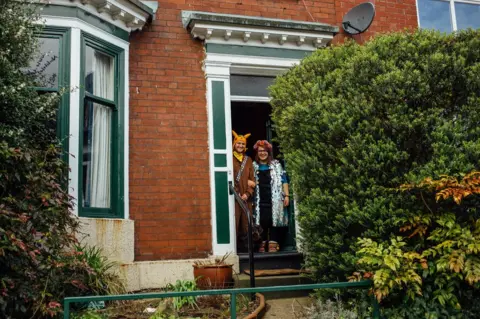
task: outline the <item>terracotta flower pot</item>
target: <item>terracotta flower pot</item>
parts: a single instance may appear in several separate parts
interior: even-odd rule
[[[228,288],[232,287],[234,283],[233,278],[233,272],[232,265],[212,265],[198,266],[194,265],[193,268],[194,274],[194,278],[197,279],[197,286],[201,289],[217,289]]]

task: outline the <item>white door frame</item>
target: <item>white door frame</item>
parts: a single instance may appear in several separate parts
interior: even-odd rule
[[[229,243],[218,243],[217,236],[217,220],[216,197],[217,199],[215,180],[215,174],[219,172],[227,172],[227,181],[233,183],[234,178],[233,173],[233,164],[229,155],[232,154],[231,113],[231,101],[269,102],[270,98],[264,97],[230,96],[230,77],[232,74],[265,76],[276,76],[287,71],[291,67],[299,63],[301,59],[294,59],[252,56],[211,53],[207,53],[204,63],[204,67],[207,80],[207,105],[209,126],[209,148],[211,199],[212,239],[212,245],[213,255],[222,255],[228,252],[236,253],[236,237],[234,211],[235,207],[234,198],[233,194],[228,196],[229,220]],[[224,87],[224,104],[226,147],[223,149],[215,149],[214,138],[213,108],[212,81],[219,81],[223,83]],[[214,158],[215,154],[225,154],[227,159],[226,167],[215,167],[215,163]]]

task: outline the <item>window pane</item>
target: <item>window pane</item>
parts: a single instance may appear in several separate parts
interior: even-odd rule
[[[86,101],[84,110],[83,131],[83,207],[110,208],[111,180],[111,161],[110,157],[111,151],[111,131],[112,109],[106,106],[96,103],[90,101]]]
[[[458,30],[470,28],[476,29],[480,28],[480,5],[475,4],[459,3],[455,3],[455,10],[456,16],[457,26]]]
[[[114,100],[114,58],[87,46],[86,48],[85,67],[85,87],[86,91],[99,97]]]
[[[36,86],[48,88],[58,88],[59,56],[60,39],[56,38],[38,38],[39,46],[37,52],[30,63],[29,67],[23,70],[24,73],[31,75],[36,79]]]
[[[418,8],[420,20],[420,27],[426,29],[434,29],[438,30],[442,32],[452,32],[451,16],[450,11],[450,6],[448,1],[424,0],[418,0]]]
[[[274,77],[254,76],[236,75],[232,75],[230,79],[231,95],[248,96],[259,96],[266,97],[270,96],[269,94],[268,87],[272,84],[275,79]]]

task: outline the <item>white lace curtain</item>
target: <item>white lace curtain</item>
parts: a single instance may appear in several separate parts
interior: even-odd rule
[[[102,105],[97,103],[93,103],[92,136],[91,141],[90,186],[90,207],[110,208],[111,184],[111,139],[112,141],[111,130],[112,111],[111,107]],[[93,95],[112,100],[114,99],[114,75],[113,58],[95,51],[92,63],[93,69]]]

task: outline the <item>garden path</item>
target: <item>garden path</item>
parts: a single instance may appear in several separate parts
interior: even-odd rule
[[[307,307],[312,303],[312,299],[308,297],[298,297],[296,298],[288,298],[280,299],[266,300],[267,307],[267,311],[263,319],[298,319],[305,318],[305,307]]]

